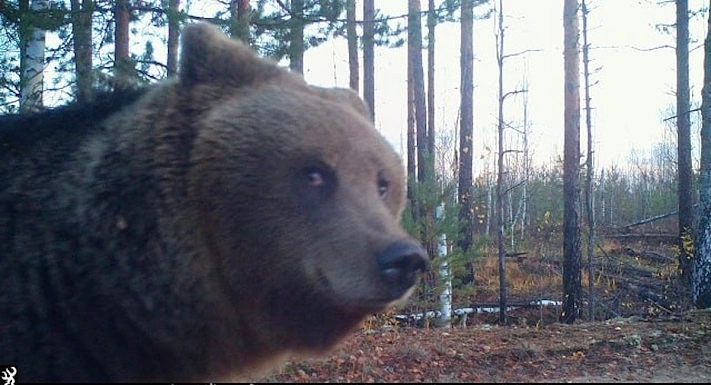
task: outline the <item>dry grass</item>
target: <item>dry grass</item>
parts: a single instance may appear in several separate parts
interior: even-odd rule
[[[636,315],[644,313],[650,305],[645,303],[646,299],[640,297],[637,290],[641,287],[649,288],[669,299],[678,297],[678,293],[671,292],[665,287],[674,287],[673,281],[678,274],[674,246],[655,243],[625,242],[601,237],[595,247],[593,261],[593,287],[597,317],[612,317],[620,315]],[[506,257],[507,302],[513,305],[541,299],[561,300],[563,283],[563,255],[543,253],[542,242],[537,242],[525,248],[526,254],[516,257]],[[453,290],[453,308],[459,308],[499,303],[499,262],[494,248],[489,246],[481,250],[481,257],[476,258],[473,265],[475,284],[455,284]],[[400,309],[399,314],[418,313],[424,310],[438,309],[440,288],[427,288],[429,293],[413,300],[410,306]],[[589,276],[585,240],[583,240],[582,252],[581,284],[585,303],[589,295]],[[555,313],[560,309],[550,308],[542,312],[551,312],[551,319],[555,319]],[[549,318],[538,314],[537,319]]]
[[[512,258],[506,258],[506,280],[509,297],[518,298],[526,297],[532,294],[557,293],[562,285],[562,274],[546,263],[541,261],[540,257],[532,256],[518,259]],[[480,258],[475,265],[475,277],[480,293],[485,297],[492,296],[497,298],[499,290],[499,269],[497,256]]]

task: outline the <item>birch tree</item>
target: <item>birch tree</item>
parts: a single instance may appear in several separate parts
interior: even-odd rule
[[[32,0],[31,2],[23,1],[20,5],[20,10],[23,15],[20,25],[20,33],[21,59],[20,66],[21,70],[20,85],[21,89],[19,111],[22,113],[27,113],[39,110],[43,107],[43,92],[45,57],[45,30],[37,26],[37,21],[42,10],[46,10],[49,6],[49,0]],[[22,12],[22,8],[26,8],[26,12]]]

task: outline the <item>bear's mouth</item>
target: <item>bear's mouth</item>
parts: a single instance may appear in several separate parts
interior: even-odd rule
[[[331,294],[333,302],[336,302],[338,307],[346,309],[350,312],[355,312],[368,314],[385,311],[393,306],[405,301],[414,291],[417,285],[413,285],[398,297],[385,296],[379,297],[345,297],[338,294],[324,272],[320,268],[316,268],[316,275],[320,289]]]

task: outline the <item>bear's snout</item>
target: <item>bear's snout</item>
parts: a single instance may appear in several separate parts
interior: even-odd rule
[[[426,251],[418,244],[412,241],[396,241],[387,246],[382,252],[377,255],[377,262],[381,272],[382,278],[387,288],[392,299],[398,299],[407,293],[410,288],[414,285],[419,275],[429,268],[429,262]]]

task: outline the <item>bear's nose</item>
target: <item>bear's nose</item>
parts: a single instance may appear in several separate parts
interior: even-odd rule
[[[381,270],[383,279],[388,288],[392,299],[398,299],[403,295],[414,285],[419,274],[427,270],[429,266],[429,262],[425,250],[417,243],[410,241],[398,241],[392,243],[381,252],[377,257],[377,261]]]

